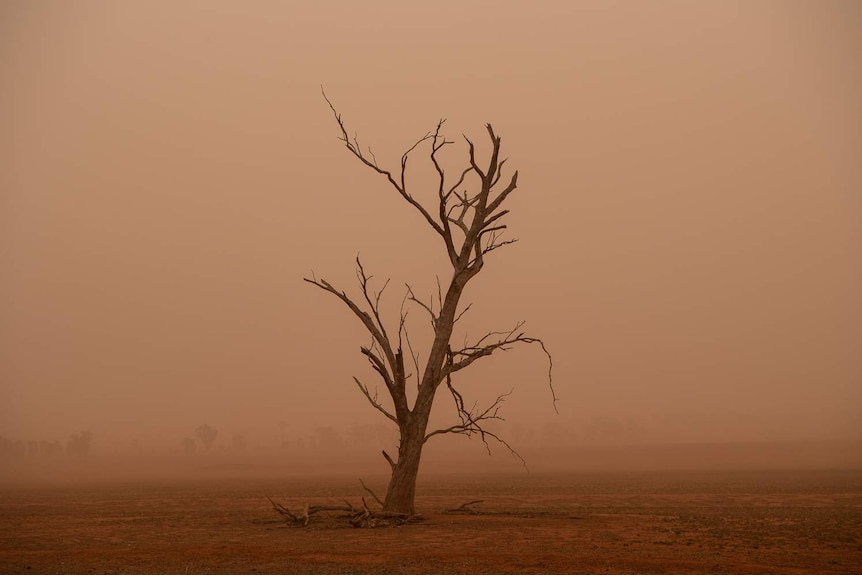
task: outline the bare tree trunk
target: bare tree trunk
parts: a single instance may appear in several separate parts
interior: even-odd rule
[[[425,433],[428,417],[411,417],[409,422],[401,428],[401,438],[398,455],[398,459],[393,468],[382,511],[415,515],[415,508],[414,501],[421,455],[425,439]]]
[[[393,469],[384,503],[384,511],[403,513],[410,515],[415,513],[414,499],[422,450],[426,437],[427,426],[436,390],[442,378],[440,374],[444,364],[449,341],[453,329],[457,307],[466,282],[460,281],[459,275],[464,270],[456,270],[456,274],[449,287],[442,310],[436,323],[437,332],[427,362],[422,384],[413,410],[406,421],[398,422],[401,436],[398,460]]]

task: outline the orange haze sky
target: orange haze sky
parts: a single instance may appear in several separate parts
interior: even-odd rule
[[[396,168],[402,151],[446,116],[445,167],[454,172],[465,166],[464,132],[486,153],[485,122],[493,122],[511,166],[520,170],[519,188],[510,199],[509,233],[521,241],[493,253],[464,296],[474,305],[461,326],[472,336],[527,320],[528,334],[544,338],[553,354],[560,415],[553,412],[542,351],[525,346],[477,364],[457,381],[470,401],[515,390],[506,407],[508,425],[553,432],[557,441],[681,442],[862,439],[862,4],[853,1],[661,2],[567,1],[291,1],[76,2],[11,0],[0,8],[0,437],[54,440],[88,428],[101,448],[140,443],[175,447],[202,422],[261,444],[327,427],[387,422],[357,393],[351,375],[376,383],[358,348],[368,342],[360,325],[336,299],[302,281],[311,271],[356,295],[353,261],[358,252],[375,278],[392,277],[384,306],[396,318],[406,281],[427,299],[449,272],[442,242],[395,192],[343,148],[320,85],[382,165]],[[424,148],[412,161],[411,184],[418,199],[434,201]],[[430,328],[417,308],[411,328],[420,344]],[[454,415],[450,398],[439,396],[438,422]]]

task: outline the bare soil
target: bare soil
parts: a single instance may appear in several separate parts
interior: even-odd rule
[[[345,497],[357,503],[363,491],[354,477],[267,479],[241,477],[142,484],[104,484],[99,486],[6,488],[0,491],[0,573],[103,574],[368,574],[372,573],[437,574],[741,574],[862,574],[862,471],[800,472],[549,474],[514,474],[427,476],[421,482],[417,504],[426,519],[418,524],[357,530],[336,516],[315,517],[307,528],[285,525],[271,509],[266,495],[296,509],[308,502],[337,504]],[[472,499],[485,500],[474,508],[487,514],[453,515],[444,511]],[[365,478],[369,485],[383,485],[383,478]]]

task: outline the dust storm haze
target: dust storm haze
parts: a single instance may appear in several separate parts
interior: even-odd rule
[[[527,320],[528,332],[544,339],[553,355],[559,415],[553,413],[542,351],[524,346],[467,370],[461,382],[468,400],[487,400],[513,389],[499,428],[526,455],[545,447],[653,449],[669,444],[859,442],[862,430],[862,11],[856,2],[399,2],[3,2],[0,13],[0,434],[7,443],[40,441],[63,447],[89,430],[94,454],[204,452],[194,430],[206,423],[219,431],[212,451],[268,454],[342,446],[358,461],[383,468],[379,448],[395,441],[393,428],[355,389],[351,376],[375,381],[359,350],[368,337],[341,303],[301,280],[311,272],[356,295],[353,261],[358,252],[375,279],[392,278],[384,306],[396,319],[406,281],[426,298],[436,291],[435,275],[449,272],[443,245],[415,211],[343,148],[320,86],[383,166],[397,168],[401,153],[444,116],[450,140],[442,160],[452,172],[465,166],[464,132],[487,154],[484,123],[493,123],[520,184],[510,200],[509,233],[521,241],[493,253],[464,296],[473,306],[461,325],[472,336]],[[477,440],[436,439],[429,458],[484,453]],[[433,202],[435,189],[422,152],[413,159],[411,184]],[[416,309],[410,327],[420,343],[431,328]],[[455,415],[449,398],[440,396],[434,413],[439,423]],[[494,449],[493,461],[509,459],[504,449]]]

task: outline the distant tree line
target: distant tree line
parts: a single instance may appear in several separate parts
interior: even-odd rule
[[[34,440],[26,441],[10,439],[0,436],[0,460],[10,460],[30,458],[58,458],[65,455],[71,458],[85,458],[90,454],[94,435],[89,431],[82,431],[73,435],[67,440],[65,447],[59,440],[49,441],[42,440],[38,441]]]
[[[548,423],[537,427],[518,424],[500,424],[507,428],[507,433],[521,444],[541,443],[546,444],[577,442],[596,443],[613,443],[637,441],[648,435],[646,429],[635,419],[609,416],[600,416],[579,428],[558,423]],[[383,424],[361,424],[356,423],[343,430],[332,426],[320,426],[302,435],[288,437],[283,426],[279,435],[266,447],[289,451],[318,450],[336,450],[397,441],[390,427]],[[15,440],[0,436],[0,461],[32,459],[86,458],[92,453],[94,435],[91,431],[83,430],[70,436],[65,442],[40,440]],[[200,448],[208,452],[215,448],[237,452],[247,451],[251,445],[260,448],[259,444],[251,443],[245,435],[235,434],[224,444],[216,444],[220,431],[207,423],[196,427],[192,436],[183,437],[179,443],[182,452],[189,455],[195,454]],[[144,453],[136,438],[131,444],[136,454]]]
[[[282,450],[335,450],[386,441],[395,441],[395,437],[389,427],[383,424],[354,424],[343,431],[331,426],[320,426],[308,433],[297,437],[287,438],[283,426],[274,446]],[[247,437],[241,434],[235,434],[227,442],[215,444],[220,431],[208,424],[197,426],[193,435],[181,438],[179,442],[182,452],[188,455],[192,455],[198,452],[201,447],[206,453],[216,448],[220,451],[228,449],[235,452],[247,451],[250,444]],[[272,444],[264,447],[257,444],[258,448],[273,448]]]

